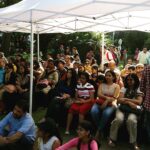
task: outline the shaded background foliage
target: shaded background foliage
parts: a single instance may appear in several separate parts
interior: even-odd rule
[[[48,51],[49,52],[52,53],[58,49],[60,44],[64,44],[65,47],[68,46],[71,48],[74,46],[78,48],[80,55],[81,53],[81,58],[84,59],[85,55],[88,50],[94,50],[95,53],[97,58],[99,57],[99,49],[101,42],[101,35],[100,33],[90,32],[79,32],[81,33],[63,34],[59,33],[55,34],[44,34],[40,35],[40,51],[42,51],[44,57]],[[114,44],[114,45],[118,46],[118,40],[121,39],[123,40],[122,47],[123,49],[127,49],[129,54],[133,55],[136,48],[142,49],[143,46],[150,48],[150,34],[145,32],[133,31],[125,31],[123,32],[119,31],[117,32],[107,33],[105,37],[105,41],[106,45]],[[29,52],[30,46],[29,38],[29,34],[21,33],[2,33],[2,37],[1,35],[0,40],[1,51],[3,51],[4,52],[6,56],[11,55],[18,51],[20,52],[24,51]],[[21,0],[0,0],[0,8],[12,5],[20,1]],[[34,53],[36,53],[37,42],[36,39],[36,35],[34,36],[35,40],[34,49]]]

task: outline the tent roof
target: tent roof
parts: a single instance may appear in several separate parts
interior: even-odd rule
[[[30,23],[33,22],[34,24],[34,33],[50,33],[61,32],[94,31],[103,31],[126,30],[143,30],[141,31],[149,30],[150,18],[148,15],[150,12],[149,10],[150,6],[150,0],[133,0],[135,1],[127,0],[123,1],[117,0],[54,0],[23,0],[23,1],[8,7],[0,9],[0,31],[17,32],[25,32],[30,33]]]

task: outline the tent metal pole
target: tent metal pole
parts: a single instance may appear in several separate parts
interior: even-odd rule
[[[34,37],[33,30],[32,15],[32,10],[31,12],[31,34],[30,49],[30,101],[29,108],[29,112],[32,116],[32,103],[33,101],[32,102],[33,98],[33,46],[34,48],[33,41]]]
[[[37,57],[39,63],[40,56],[39,43],[39,31],[37,34]]]
[[[101,61],[101,68],[103,71],[104,67],[104,44],[105,46],[104,42],[105,36],[104,32],[102,32],[102,53],[101,58],[102,56]]]

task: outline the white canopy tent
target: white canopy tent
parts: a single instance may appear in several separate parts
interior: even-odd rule
[[[31,29],[31,21],[33,24],[33,33],[48,33],[63,32],[61,33],[67,32],[92,31],[103,31],[126,30],[140,30],[142,31],[149,30],[150,22],[150,16],[149,18],[150,10],[150,0],[121,0],[123,1],[117,0],[54,0],[24,0],[16,4],[5,8],[0,9],[0,30],[5,32],[23,32],[30,33]]]
[[[134,1],[128,0],[123,1],[117,0],[54,0],[24,0],[16,4],[5,8],[0,9],[0,31],[7,32],[20,32],[31,33],[31,67],[30,90],[30,113],[32,113],[32,105],[33,67],[33,34],[35,33],[39,34],[44,33],[56,33],[60,32],[64,33],[67,32],[71,33],[72,32],[91,31],[108,32],[118,30],[134,30],[149,31],[150,23],[149,11],[150,5],[150,0],[132,0]]]

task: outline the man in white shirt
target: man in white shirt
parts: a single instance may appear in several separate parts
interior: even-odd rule
[[[143,49],[139,54],[137,58],[137,63],[141,63],[141,64],[145,65],[149,64],[150,54],[147,50],[147,49],[145,46]]]

